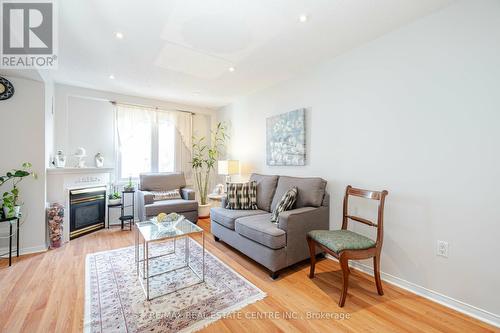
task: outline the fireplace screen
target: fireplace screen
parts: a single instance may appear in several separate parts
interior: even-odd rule
[[[106,187],[97,187],[95,188],[89,188],[74,190],[70,190],[70,239],[72,239],[99,229],[104,228],[105,222],[105,205]]]

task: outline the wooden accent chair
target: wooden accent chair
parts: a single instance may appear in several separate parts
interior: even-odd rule
[[[343,288],[339,303],[340,308],[344,306],[348,287],[348,280],[350,272],[348,261],[352,259],[356,260],[373,258],[374,273],[377,290],[379,295],[383,295],[383,291],[380,276],[380,258],[383,240],[383,219],[385,198],[389,192],[384,190],[380,192],[358,189],[349,185],[346,189],[343,206],[343,218],[341,230],[315,230],[308,232],[307,237],[310,253],[310,278],[314,278],[314,274],[316,259],[316,245],[326,252],[339,260],[343,274]],[[348,204],[350,196],[354,196],[379,201],[377,222],[375,223],[360,217],[349,215]],[[354,232],[347,230],[349,219],[358,222],[377,228],[377,237],[376,241]]]

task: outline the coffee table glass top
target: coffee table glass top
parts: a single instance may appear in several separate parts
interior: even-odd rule
[[[191,234],[203,232],[203,229],[194,224],[185,218],[181,218],[177,220],[170,222],[166,222],[159,224],[149,221],[142,222],[136,223],[137,228],[142,235],[145,241],[149,242],[150,241],[160,240],[170,238],[174,238]]]

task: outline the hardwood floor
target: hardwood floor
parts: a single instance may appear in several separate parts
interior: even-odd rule
[[[384,283],[384,296],[378,296],[372,277],[354,270],[350,278],[350,287],[345,307],[340,309],[337,305],[341,289],[341,270],[337,263],[328,259],[318,261],[316,268],[316,279],[308,279],[308,263],[299,264],[283,272],[278,280],[272,281],[264,268],[222,242],[216,243],[209,233],[206,238],[207,249],[268,294],[266,298],[241,310],[241,319],[229,318],[220,320],[208,326],[203,332],[403,332],[500,332],[496,328],[388,284]],[[85,256],[89,253],[133,245],[132,233],[114,228],[94,233],[72,241],[59,249],[33,255],[22,256],[9,268],[5,260],[0,260],[0,332],[82,332],[83,321]],[[314,318],[306,320],[297,318],[297,315],[307,319],[308,313],[343,316],[350,317],[328,319]],[[198,223],[206,230],[210,229],[210,222],[206,218]]]

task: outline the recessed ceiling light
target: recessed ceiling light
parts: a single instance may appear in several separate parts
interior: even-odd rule
[[[227,69],[231,72],[234,72],[235,70],[235,68],[234,67],[230,67]]]
[[[112,74],[110,74],[109,77],[109,79],[114,80],[115,78],[116,77]]]
[[[115,35],[116,38],[119,39],[123,39],[124,37],[123,33],[119,32],[116,32]]]
[[[299,16],[299,21],[303,23],[307,21],[308,20],[308,16],[304,14]]]

